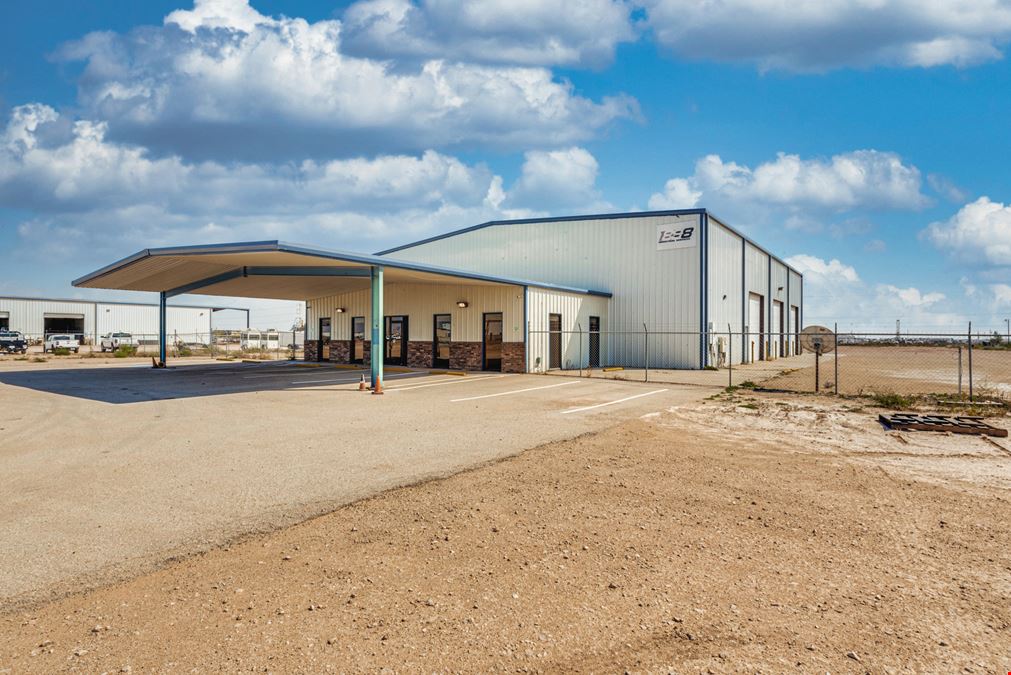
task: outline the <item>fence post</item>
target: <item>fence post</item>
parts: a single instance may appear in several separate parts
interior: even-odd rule
[[[728,325],[728,388],[733,388],[733,379],[732,375],[733,371],[733,357],[732,334],[732,327],[729,322]]]
[[[974,397],[973,374],[973,357],[972,324],[970,320],[969,324],[968,337],[968,366],[969,374],[968,372],[969,386],[969,401],[972,402]]]
[[[834,393],[837,397],[839,392],[838,387],[839,372],[838,367],[839,350],[838,349],[838,325],[836,322],[833,329],[834,347]]]
[[[644,333],[645,350],[644,375],[644,381],[648,382],[649,353],[648,344],[648,329],[645,322],[643,323]]]

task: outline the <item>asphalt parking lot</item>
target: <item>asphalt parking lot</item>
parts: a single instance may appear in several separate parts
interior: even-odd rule
[[[157,565],[174,556],[203,550],[245,535],[296,522],[381,491],[451,473],[703,397],[707,388],[474,372],[463,377],[422,372],[389,372],[384,397],[357,391],[362,371],[273,363],[257,364],[205,363],[153,370],[143,364],[50,364],[5,364],[0,370],[0,564],[0,606],[30,602],[127,576]]]

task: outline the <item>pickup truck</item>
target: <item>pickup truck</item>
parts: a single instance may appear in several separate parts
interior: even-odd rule
[[[27,342],[22,334],[16,331],[0,330],[0,353],[19,353],[23,354],[27,353]]]
[[[78,354],[80,346],[79,342],[71,335],[65,334],[55,334],[47,337],[43,348],[44,352],[52,352],[57,349],[66,349]]]
[[[107,334],[100,339],[100,351],[104,353],[108,351],[113,352],[117,350],[120,346],[132,346],[136,345],[131,333],[119,332]]]

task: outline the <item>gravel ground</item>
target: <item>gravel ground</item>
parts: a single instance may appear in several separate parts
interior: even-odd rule
[[[329,672],[391,670],[662,671],[1006,672],[1011,666],[1011,510],[1007,490],[984,482],[919,478],[917,472],[848,456],[803,435],[756,433],[750,441],[715,431],[715,418],[754,419],[753,412],[779,403],[758,399],[680,408],[535,449],[493,465],[413,487],[393,490],[298,525],[187,559],[152,574],[0,618],[0,672],[186,672]]]

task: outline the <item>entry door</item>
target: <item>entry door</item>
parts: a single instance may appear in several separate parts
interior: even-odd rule
[[[800,328],[799,323],[799,311],[797,306],[791,306],[791,324],[793,343],[793,350],[794,355],[798,355],[801,353],[799,337]]]
[[[318,361],[329,361],[331,348],[332,332],[331,319],[328,317],[323,317],[319,319],[319,340]]]
[[[503,321],[501,313],[485,313],[483,317],[483,369],[490,371],[501,371],[502,365]]]
[[[749,334],[748,340],[749,350],[749,361],[764,360],[764,334],[765,328],[764,305],[764,300],[763,296],[753,293],[749,293],[749,316],[748,320]]]
[[[562,340],[561,329],[562,331],[562,319],[560,314],[549,314],[549,361],[548,365],[549,369],[561,368]]]
[[[449,368],[452,319],[451,315],[447,314],[438,314],[434,316],[433,337],[433,367],[438,368]]]
[[[783,343],[785,336],[784,326],[783,303],[780,301],[773,301],[772,328],[777,334],[772,336],[772,349],[774,357],[784,356],[787,353],[783,347]]]
[[[354,363],[364,363],[365,349],[365,317],[352,317],[352,338],[351,361]]]
[[[408,318],[404,316],[386,316],[385,320],[386,346],[384,364],[407,366],[407,350]]]
[[[589,368],[600,367],[600,318],[595,316],[589,316]]]

